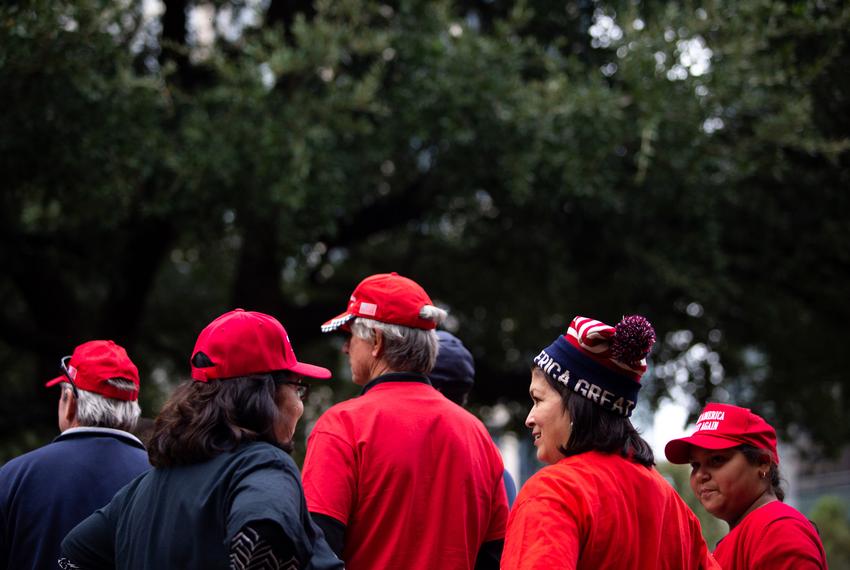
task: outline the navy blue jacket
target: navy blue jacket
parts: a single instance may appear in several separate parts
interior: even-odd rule
[[[147,454],[141,442],[130,434],[119,430],[86,427],[68,429],[49,444],[9,461],[0,470],[0,569],[56,570],[61,540],[74,526],[111,500],[114,494],[138,475],[150,469]]]
[[[78,567],[90,570],[184,570],[188,569],[223,570],[230,568],[230,547],[233,536],[250,523],[262,521],[275,524],[290,543],[299,567],[311,570],[343,570],[343,564],[331,551],[319,527],[314,525],[307,509],[298,469],[291,457],[282,450],[267,443],[251,442],[200,463],[155,469],[123,488],[106,507],[98,510],[71,531],[62,543],[62,555]]]

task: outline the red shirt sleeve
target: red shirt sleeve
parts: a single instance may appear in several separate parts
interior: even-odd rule
[[[509,520],[501,564],[502,568],[514,570],[542,569],[550,570],[554,568],[575,569],[577,565],[580,551],[579,529],[575,519],[563,503],[549,498],[540,498],[532,496],[515,505]]]
[[[722,570],[720,565],[711,554],[705,542],[702,532],[701,526],[697,518],[694,514],[691,519],[691,536],[692,544],[696,545],[692,552],[693,559],[691,567],[701,570]]]
[[[806,521],[790,518],[784,518],[772,522],[766,527],[761,538],[755,547],[752,559],[754,561],[753,570],[826,570],[826,563],[822,548],[812,526]]]
[[[500,476],[493,497],[490,522],[484,541],[486,542],[500,540],[505,537],[509,508],[507,502],[507,494],[504,485],[504,479]]]
[[[353,447],[344,437],[323,429],[320,421],[309,437],[302,477],[308,511],[332,517],[347,525],[355,498],[356,488],[356,459]]]

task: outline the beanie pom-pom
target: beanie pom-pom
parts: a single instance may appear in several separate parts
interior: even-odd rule
[[[625,316],[615,327],[615,333],[611,347],[611,355],[617,360],[625,364],[632,366],[636,365],[648,355],[654,344],[656,339],[655,331],[650,323],[645,317],[639,315]]]

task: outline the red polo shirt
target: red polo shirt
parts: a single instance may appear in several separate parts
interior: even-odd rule
[[[502,568],[513,570],[530,569],[683,570],[720,569],[709,553],[701,534],[700,522],[665,479],[655,470],[629,461],[618,455],[589,452],[567,458],[541,470],[522,487],[510,515],[502,560]]]
[[[799,511],[779,501],[773,501],[751,512],[725,537],[718,544],[713,554],[724,570],[825,570],[827,566],[824,548],[814,527]]]
[[[346,526],[344,558],[348,570],[401,569],[472,569],[482,543],[504,538],[508,510],[503,481],[502,457],[483,424],[467,411],[445,398],[420,375],[392,374],[375,379],[361,396],[336,405],[321,416],[309,438],[303,473],[304,488],[309,511],[336,518]]]

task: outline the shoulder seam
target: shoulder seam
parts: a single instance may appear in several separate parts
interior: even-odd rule
[[[328,436],[333,438],[345,444],[353,450],[354,446],[348,441],[344,438],[338,434],[334,433],[330,431],[322,430],[318,430],[314,429],[311,433],[309,439],[311,439],[315,436],[320,435]]]

